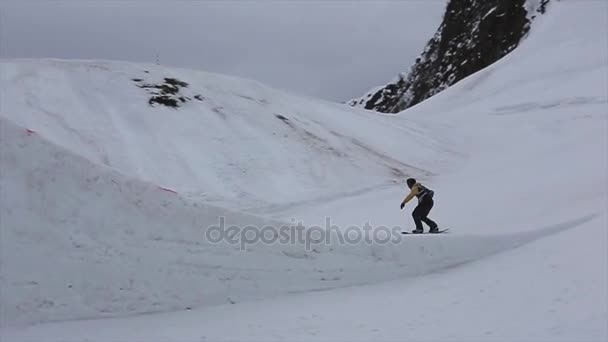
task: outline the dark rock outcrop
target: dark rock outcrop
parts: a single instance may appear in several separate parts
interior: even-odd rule
[[[362,98],[349,101],[350,105],[386,113],[396,113],[414,105],[438,93],[457,82],[495,62],[516,48],[529,31],[530,21],[539,13],[545,13],[548,0],[538,0],[535,8],[529,9],[530,5],[527,0],[449,0],[443,21],[435,35],[427,44],[423,52],[417,59],[407,75],[401,74],[396,80],[381,88],[369,93]],[[534,11],[531,16],[528,10]]]
[[[173,78],[165,77],[162,83],[146,83],[142,78],[133,78],[132,81],[137,83],[138,87],[146,90],[151,96],[148,102],[150,106],[161,105],[177,109],[183,104],[191,100],[191,98],[182,94],[181,92],[183,88],[189,88],[189,83]],[[203,101],[205,99],[199,93],[193,97],[199,101]]]

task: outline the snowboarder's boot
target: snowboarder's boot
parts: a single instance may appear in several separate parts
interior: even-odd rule
[[[413,231],[412,229],[412,234],[422,234],[423,232],[423,230],[421,229],[414,229]]]
[[[437,227],[433,227],[435,228],[430,228],[430,229],[429,233],[437,233],[439,232],[439,228]]]

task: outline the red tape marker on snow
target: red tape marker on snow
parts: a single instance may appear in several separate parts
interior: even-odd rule
[[[176,194],[178,193],[174,190],[160,186],[158,186],[159,189],[169,192]]]
[[[26,132],[28,136],[29,136],[35,133],[36,132],[30,129],[26,129]]]

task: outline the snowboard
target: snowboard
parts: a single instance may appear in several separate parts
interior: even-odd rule
[[[431,234],[429,235],[445,233],[450,229],[448,228],[444,228],[446,229],[440,229],[439,231],[432,233],[428,232],[428,231],[421,233],[403,232],[402,233],[402,234],[407,235],[424,235]]]

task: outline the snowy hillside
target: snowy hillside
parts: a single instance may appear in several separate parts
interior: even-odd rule
[[[401,127],[398,119],[288,95],[252,82],[200,73],[162,69],[168,75],[190,83],[178,95],[190,98],[176,109],[147,103],[152,96],[135,81],[139,66],[119,63],[87,62],[43,61],[7,61],[2,64],[6,95],[2,114],[2,247],[2,322],[7,324],[101,317],[206,306],[291,293],[371,283],[429,272],[501,251],[565,227],[551,225],[541,230],[493,237],[453,235],[441,240],[420,239],[408,248],[398,231],[409,228],[407,216],[395,211],[394,202],[361,215],[324,212],[321,208],[364,196],[375,196],[382,190],[399,191],[384,198],[398,203],[405,175],[426,178],[446,167],[449,161],[460,161],[464,157],[423,131],[423,125],[411,124]],[[362,241],[341,246],[336,240],[307,247],[293,237],[289,243],[265,245],[213,244],[207,240],[207,231],[225,217],[228,225],[264,227],[298,223],[323,225],[326,215],[342,230],[352,224],[361,227],[366,223],[397,228],[397,243],[370,245]],[[407,150],[392,143],[410,141]],[[209,85],[196,86],[195,75]],[[381,210],[394,212],[382,217]],[[241,213],[245,210],[262,216]]]
[[[400,115],[384,115],[288,94],[251,81],[198,72],[115,62],[9,60],[0,62],[0,120],[1,316],[3,341],[72,340],[606,340],[608,185],[608,51],[605,43],[608,7],[604,2],[561,2],[552,3],[551,12],[537,21],[529,37],[507,57]],[[437,191],[432,217],[452,232],[436,236],[399,236],[397,243],[313,243],[311,247],[293,240],[282,243],[237,245],[210,242],[206,235],[222,216],[234,225],[279,226],[302,220],[306,226],[323,223],[328,216],[341,232],[350,225],[394,226],[411,230],[410,205],[403,212],[397,207],[405,194],[403,179],[411,174]],[[153,95],[176,99],[177,109],[149,102]],[[150,315],[135,315],[163,311],[182,311]]]
[[[2,237],[0,247],[2,261],[2,322],[6,324],[89,318],[192,308],[293,293],[363,284],[424,273],[464,262],[516,246],[543,235],[568,228],[563,226],[551,226],[536,232],[493,237],[470,237],[450,236],[445,240],[419,239],[416,249],[409,248],[405,239],[373,246],[364,242],[345,244],[303,243],[295,237],[282,243],[263,244],[259,241],[246,244],[210,243],[207,232],[225,216],[226,225],[279,227],[286,224],[192,201],[89,161],[49,142],[38,135],[2,119],[1,131],[3,175],[0,184],[2,188]],[[471,250],[472,241],[479,245]]]
[[[433,138],[404,137],[403,130],[395,126],[394,119],[345,108],[339,105],[298,97],[266,87],[256,82],[188,70],[170,69],[158,66],[110,62],[87,62],[21,60],[2,62],[3,115],[19,125],[39,132],[47,139],[92,161],[174,190],[187,197],[213,202],[218,201],[240,210],[246,207],[289,203],[293,201],[360,191],[387,185],[410,174],[423,178],[430,176],[437,167],[431,157]],[[166,87],[165,78],[188,83],[172,95],[180,107],[175,109],[150,102],[159,87]],[[360,184],[363,175],[367,184]],[[402,147],[407,141],[408,149]]]

